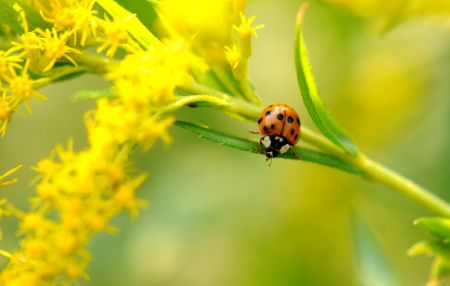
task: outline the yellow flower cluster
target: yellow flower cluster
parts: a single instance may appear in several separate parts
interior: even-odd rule
[[[259,27],[251,27],[253,17],[247,20],[242,14],[245,0],[196,1],[163,0],[156,4],[160,19],[170,38],[160,42],[156,37],[151,44],[143,44],[129,28],[136,23],[136,18],[112,1],[97,1],[108,14],[101,19],[94,8],[95,0],[26,0],[51,27],[47,28],[33,26],[18,3],[14,9],[19,12],[23,32],[12,31],[5,33],[12,43],[4,50],[0,50],[0,133],[4,134],[12,116],[23,103],[31,114],[30,99],[46,99],[37,89],[65,75],[82,70],[99,72],[113,84],[111,96],[98,99],[96,109],[86,112],[84,120],[88,136],[88,147],[76,152],[71,141],[67,147],[57,146],[48,158],[41,160],[34,169],[39,173],[35,196],[30,199],[30,210],[24,211],[18,210],[5,200],[0,200],[0,216],[13,215],[19,219],[20,248],[14,251],[0,250],[0,254],[8,258],[9,262],[0,273],[0,285],[42,285],[69,284],[81,278],[88,278],[86,268],[91,258],[87,247],[96,233],[104,231],[111,233],[117,231],[110,223],[114,217],[127,210],[134,218],[146,203],[136,196],[137,188],[144,182],[146,175],[133,169],[129,157],[137,146],[146,151],[159,139],[168,144],[172,140],[167,131],[174,121],[173,117],[161,117],[168,106],[178,106],[176,90],[180,86],[190,86],[197,80],[197,76],[216,66],[235,69],[250,57],[251,37]],[[241,77],[242,91],[252,96],[246,77]],[[231,60],[226,46],[234,46],[235,60]],[[94,51],[105,56],[94,56],[87,51]],[[210,26],[217,19],[221,20],[218,26]],[[14,181],[0,182],[0,186],[9,184]],[[119,57],[115,56],[119,49],[124,53]],[[112,14],[108,9],[116,9]]]
[[[116,215],[124,210],[129,210],[134,216],[145,203],[135,196],[136,189],[145,179],[145,174],[130,174],[128,158],[130,149],[128,145],[118,146],[107,152],[99,152],[95,145],[80,152],[74,152],[70,143],[66,149],[58,146],[50,157],[39,162],[36,169],[41,179],[36,188],[37,194],[32,200],[32,209],[26,213],[16,211],[15,215],[20,218],[21,249],[15,253],[7,254],[10,260],[8,266],[0,273],[0,285],[54,285],[59,278],[69,282],[80,277],[86,277],[85,268],[89,261],[90,257],[87,247],[93,235],[101,231],[114,231],[108,222]],[[91,128],[103,128],[100,121],[97,126]]]
[[[45,96],[35,90],[49,83],[58,77],[68,73],[60,72],[63,68],[77,67],[76,56],[82,54],[81,50],[96,45],[98,54],[106,50],[106,57],[113,57],[119,48],[129,51],[134,51],[139,48],[126,31],[126,23],[129,19],[118,21],[113,21],[106,17],[102,19],[96,16],[96,11],[92,9],[95,1],[75,0],[54,0],[48,1],[28,0],[40,13],[43,19],[52,24],[52,28],[38,28],[30,29],[25,13],[17,3],[15,8],[19,13],[24,32],[16,37],[10,36],[10,47],[6,50],[0,50],[0,134],[4,135],[13,115],[23,102],[26,106],[27,110],[31,113],[30,99],[44,100]],[[61,62],[63,67],[54,68],[57,62]]]
[[[37,28],[29,32],[28,25],[24,20],[24,32],[14,46],[0,54],[1,79],[6,83],[0,98],[0,119],[3,134],[13,113],[21,102],[27,103],[32,98],[43,99],[34,89],[49,82],[57,61],[64,61],[68,66],[79,64],[78,58],[83,46],[97,45],[97,53],[106,52],[106,57],[113,57],[119,48],[125,50],[125,56],[119,61],[106,66],[105,78],[113,82],[113,98],[99,98],[96,109],[85,113],[85,124],[88,135],[88,148],[74,152],[71,141],[66,148],[58,145],[50,156],[40,161],[35,168],[39,175],[35,196],[31,200],[31,208],[26,213],[11,207],[9,213],[19,218],[20,249],[14,252],[0,250],[0,254],[9,258],[9,263],[0,274],[0,285],[53,285],[63,281],[68,284],[80,278],[88,278],[85,269],[91,259],[87,247],[95,234],[102,231],[115,232],[110,223],[111,219],[123,211],[127,211],[135,218],[145,202],[136,197],[136,191],[146,178],[145,174],[131,171],[130,153],[138,146],[145,150],[151,147],[158,138],[168,144],[172,141],[166,129],[173,124],[173,118],[160,116],[159,110],[176,100],[174,93],[177,86],[189,84],[193,80],[190,69],[205,70],[207,66],[189,51],[185,42],[172,40],[146,50],[139,46],[127,32],[126,25],[130,19],[100,19],[92,9],[93,1],[60,0],[44,1],[35,0],[30,2],[41,11],[42,18],[54,26],[50,29],[44,30]],[[43,76],[38,79],[31,79],[29,72]]]

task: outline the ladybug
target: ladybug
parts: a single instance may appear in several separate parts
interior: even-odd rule
[[[267,160],[271,160],[273,158],[290,150],[297,142],[300,136],[300,129],[301,125],[299,117],[296,111],[291,107],[282,103],[270,105],[263,110],[258,120],[258,125],[259,131],[262,136],[260,140],[260,143]]]

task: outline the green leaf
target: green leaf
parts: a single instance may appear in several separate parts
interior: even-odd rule
[[[14,5],[16,1],[8,0],[1,0],[0,3],[0,22],[10,27],[14,32],[18,34],[22,34],[24,31],[20,21],[20,15],[19,10],[14,8]]]
[[[358,152],[357,148],[350,138],[339,125],[331,115],[324,103],[318,94],[317,88],[314,80],[307,51],[302,34],[302,26],[304,13],[308,5],[304,4],[301,7],[297,16],[297,20],[295,40],[295,59],[297,78],[304,104],[307,109],[310,116],[321,133],[336,145],[343,149],[350,154],[357,154]]]
[[[378,241],[369,227],[361,218],[355,215],[351,221],[352,231],[355,248],[358,281],[358,285],[400,285],[400,284],[392,268],[389,260]]]
[[[112,0],[97,0],[96,2],[107,12],[116,20],[121,21],[125,21],[124,26],[127,31],[131,34],[134,39],[146,49],[153,47],[162,45],[158,38],[155,37],[140,21],[136,16],[136,15],[131,13],[126,9],[116,2]]]
[[[37,10],[27,3],[22,1],[14,0],[0,0],[0,22],[10,27],[17,34],[23,34],[24,30],[22,24],[22,17],[21,13],[24,13],[28,23],[30,30],[38,27],[43,28],[47,28],[51,26],[44,21]]]
[[[252,141],[223,133],[204,126],[201,126],[187,122],[181,121],[176,121],[175,124],[180,127],[211,141],[221,144],[228,147],[234,148],[239,150],[263,155],[263,153],[259,151],[260,146],[259,142]],[[342,160],[334,156],[312,150],[305,148],[294,148],[295,157],[290,151],[279,156],[281,158],[298,160],[316,163],[322,165],[342,170],[343,171],[355,174],[362,174],[361,171],[349,165]]]
[[[440,241],[432,240],[428,240],[430,241],[422,241],[418,243],[417,243],[408,250],[408,255],[413,256],[419,255],[422,254],[436,256],[440,256],[444,257],[449,260],[450,260],[450,244]]]
[[[416,220],[415,220],[414,224],[428,231],[433,235],[443,240],[450,241],[450,219],[438,217],[424,217]]]
[[[414,223],[427,231],[434,236],[433,238],[428,240],[417,243],[408,250],[408,254],[412,256],[423,254],[435,256],[431,269],[429,285],[438,285],[440,281],[450,276],[450,219],[438,217],[425,217],[417,219]]]
[[[94,99],[94,100],[102,98],[113,99],[115,98],[115,95],[110,88],[106,89],[92,90],[80,90],[75,93],[74,93],[73,97],[75,100],[84,99]]]

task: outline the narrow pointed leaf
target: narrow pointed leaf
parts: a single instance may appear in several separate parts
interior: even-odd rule
[[[417,219],[414,223],[414,224],[419,226],[424,229],[428,231],[435,236],[443,240],[449,241],[450,243],[450,219],[446,218],[436,217],[424,217]]]
[[[22,12],[25,16],[30,29],[37,28],[37,27],[46,28],[50,25],[44,21],[37,10],[35,9],[29,4],[22,1],[14,0],[0,0],[0,22],[10,27],[14,33],[18,34],[22,34],[24,31],[21,20],[21,14]]]
[[[392,268],[391,263],[371,229],[361,218],[355,215],[352,219],[352,227],[353,239],[355,247],[356,262],[357,268],[356,268],[359,285],[387,285],[394,286],[400,284]]]
[[[259,150],[259,143],[230,135],[202,126],[182,121],[176,121],[175,125],[198,135],[198,136],[223,145],[229,147],[239,150],[263,155]],[[362,174],[361,171],[349,165],[337,157],[305,148],[294,148],[295,156],[290,152],[288,152],[279,156],[280,158],[297,160],[311,162],[330,167],[342,170],[343,171],[355,174]]]
[[[102,98],[110,99],[114,99],[116,97],[112,90],[107,88],[108,89],[88,90],[80,90],[75,93],[74,93],[72,97],[76,100],[83,99],[92,99],[96,100]]]
[[[303,4],[300,9],[297,18],[295,45],[295,59],[297,78],[304,104],[307,109],[310,116],[321,133],[338,146],[351,154],[357,154],[358,152],[356,146],[331,115],[324,103],[318,94],[317,88],[314,80],[306,47],[304,41],[302,31],[302,26],[303,18],[307,5]]]

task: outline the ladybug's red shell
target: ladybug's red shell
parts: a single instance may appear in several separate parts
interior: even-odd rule
[[[258,120],[258,127],[260,132],[263,136],[270,135],[276,135],[284,137],[292,146],[296,144],[300,136],[300,120],[298,115],[295,110],[291,107],[287,105],[282,103],[270,105],[263,110]]]

